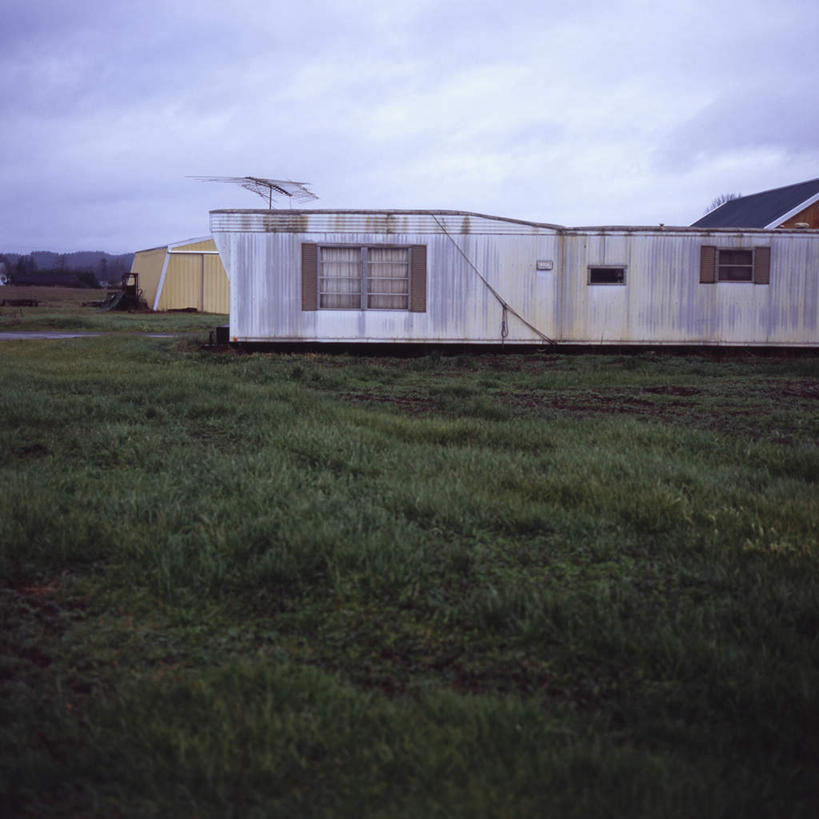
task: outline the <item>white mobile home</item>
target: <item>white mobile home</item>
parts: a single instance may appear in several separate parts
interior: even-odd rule
[[[230,280],[230,337],[237,342],[272,342],[541,344],[551,342],[580,344],[819,346],[819,230],[787,230],[618,227],[571,228],[464,212],[440,211],[212,210],[211,231]]]

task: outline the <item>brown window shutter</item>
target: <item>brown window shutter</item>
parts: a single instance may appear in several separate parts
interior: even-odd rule
[[[318,246],[313,243],[302,243],[302,269],[301,273],[302,289],[302,311],[318,310]]]
[[[409,311],[414,312],[426,312],[427,268],[427,249],[425,245],[411,246],[410,271],[410,302]]]
[[[771,251],[770,247],[758,247],[754,249],[753,260],[753,280],[754,284],[764,284],[766,285],[770,283],[770,259]]]
[[[700,271],[700,283],[716,283],[717,279],[716,262],[717,248],[714,246],[703,245],[701,248]]]

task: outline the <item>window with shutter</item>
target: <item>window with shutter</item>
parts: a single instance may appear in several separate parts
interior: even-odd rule
[[[372,245],[326,245],[306,243],[302,245],[302,309],[371,310],[394,310],[420,312],[426,311],[426,246]]]
[[[749,282],[753,280],[753,250],[739,249],[717,249],[717,279],[721,282]]]
[[[743,283],[770,284],[770,247],[742,248],[719,248],[715,246],[702,245],[701,249],[700,270],[700,283]]]

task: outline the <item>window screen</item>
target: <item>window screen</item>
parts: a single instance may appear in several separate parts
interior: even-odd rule
[[[319,306],[323,308],[361,308],[361,249],[357,247],[322,247],[320,251],[318,292],[319,296]]]
[[[371,309],[395,309],[404,310],[408,309],[409,287],[409,248],[386,248],[370,247],[366,249],[367,267],[366,288],[367,296],[367,307]]]

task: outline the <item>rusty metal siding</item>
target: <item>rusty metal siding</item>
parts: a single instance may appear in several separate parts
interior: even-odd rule
[[[301,310],[301,243],[315,240],[315,233],[255,232],[213,233],[223,259],[231,272],[231,335],[241,340],[416,341],[482,341],[492,343],[502,341],[503,307],[456,250],[455,241],[511,307],[548,336],[553,330],[554,274],[535,271],[537,259],[555,259],[556,241],[554,233],[545,232],[528,236],[467,234],[443,235],[435,224],[436,234],[413,233],[401,235],[401,244],[427,246],[427,308],[425,312],[377,310],[328,310],[306,311]],[[384,242],[384,233],[324,233],[321,240],[328,243],[370,244]],[[538,335],[510,314],[506,341],[542,342]]]
[[[758,232],[709,233],[689,232],[665,235],[644,233],[599,236],[578,234],[564,236],[566,264],[563,273],[568,283],[568,296],[561,304],[560,340],[572,343],[599,343],[603,342],[754,345],[819,345],[819,304],[817,300],[817,278],[819,274],[819,236]],[[770,285],[741,282],[700,283],[699,269],[702,244],[725,248],[771,247]],[[627,279],[625,288],[594,287],[586,284],[584,273],[587,264],[627,264]]]
[[[558,226],[456,211],[334,211],[312,210],[308,211],[232,210],[215,210],[210,213],[211,232],[215,235],[234,232],[247,233],[352,234],[377,234],[401,236],[414,233],[435,234],[447,231],[454,234],[529,235],[547,230],[556,230]]]
[[[819,345],[819,233],[800,231],[597,228],[570,229],[454,212],[352,212],[216,211],[211,214],[214,238],[231,279],[231,335],[239,340],[457,342],[496,343],[503,341],[503,307],[463,257],[462,251],[507,304],[540,332],[563,343],[794,345]],[[301,310],[301,247],[303,242],[424,245],[427,249],[427,309],[425,313],[379,310]],[[724,248],[771,247],[770,284],[734,282],[700,283],[701,246]],[[589,285],[588,266],[621,265],[625,268],[625,285]],[[509,312],[507,343],[543,343],[537,333]],[[538,260],[551,261],[553,270],[537,271]]]

